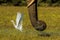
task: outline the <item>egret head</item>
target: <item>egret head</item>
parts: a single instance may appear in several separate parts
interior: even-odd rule
[[[12,19],[11,22],[14,22]]]

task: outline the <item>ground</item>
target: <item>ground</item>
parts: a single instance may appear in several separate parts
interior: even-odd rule
[[[48,37],[49,36],[43,36],[37,35],[41,32],[36,31],[32,26],[30,22],[28,11],[26,7],[19,7],[15,6],[17,7],[11,6],[0,6],[0,40],[60,40],[60,33],[59,35],[60,31],[60,7],[38,7],[38,16],[39,20],[42,20],[46,22],[47,26],[46,30],[43,32],[46,32],[52,35]],[[18,31],[20,30],[15,29],[12,23],[11,24],[11,20],[14,20],[15,22],[17,12],[23,13],[24,14],[23,21],[23,32]]]

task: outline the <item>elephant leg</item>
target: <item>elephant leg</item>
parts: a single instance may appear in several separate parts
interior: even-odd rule
[[[38,16],[37,9],[37,1],[33,1],[35,2],[30,6],[29,5],[28,10],[31,22],[32,25],[36,30],[41,31],[45,30],[47,25],[46,24],[44,21],[38,20]],[[26,3],[28,4],[32,1],[30,0],[29,1],[29,2]]]

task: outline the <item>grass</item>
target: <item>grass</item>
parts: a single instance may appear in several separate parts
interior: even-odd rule
[[[54,33],[49,37],[39,36],[39,34],[38,36],[39,32],[35,30],[32,26],[30,22],[28,11],[26,7],[21,7],[7,6],[0,6],[0,40],[60,40],[60,34],[59,36],[60,30],[60,8],[58,7],[38,7],[38,16],[39,20],[42,20],[46,22],[47,26],[46,30],[43,32]],[[24,13],[23,22],[23,32],[21,32],[13,27],[12,22],[11,24],[11,20],[14,20],[15,21],[17,11],[18,12]]]

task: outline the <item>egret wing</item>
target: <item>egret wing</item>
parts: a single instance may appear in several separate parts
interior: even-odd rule
[[[23,16],[23,14],[21,14],[21,17],[18,24],[18,28],[22,29],[22,24],[23,20],[22,22]]]
[[[17,27],[21,18],[21,13],[18,12],[17,14],[16,23]]]
[[[23,18],[23,14],[22,13],[19,21],[19,25],[20,24]]]
[[[23,14],[21,14],[21,17],[18,24],[18,26],[19,28],[21,24],[22,25]]]

